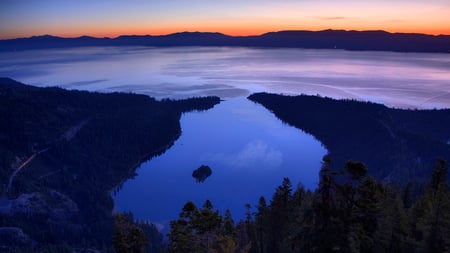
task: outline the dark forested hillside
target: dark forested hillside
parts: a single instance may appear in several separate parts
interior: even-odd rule
[[[59,249],[70,248],[94,248],[109,251],[112,247],[112,217],[113,203],[110,195],[112,191],[128,178],[133,177],[135,169],[141,162],[165,151],[181,133],[179,122],[181,113],[192,110],[207,110],[221,101],[216,97],[197,98],[180,101],[158,101],[143,95],[117,93],[105,94],[80,91],[69,91],[58,88],[39,88],[25,85],[3,77],[0,81],[0,184],[1,188],[0,209],[0,251],[6,251],[11,245],[22,250],[28,249],[51,248]]]
[[[316,137],[327,149],[332,162],[331,167],[337,168],[348,160],[353,159],[364,162],[369,170],[369,174],[378,179],[392,180],[398,183],[405,183],[412,180],[422,182],[428,178],[433,164],[439,157],[450,161],[450,109],[436,110],[409,110],[393,109],[379,104],[346,100],[337,100],[313,96],[286,96],[263,93],[250,95],[249,99],[264,106],[282,120]]]

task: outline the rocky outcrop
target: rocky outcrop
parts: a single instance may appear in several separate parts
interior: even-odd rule
[[[31,216],[38,214],[44,215],[48,215],[49,220],[54,221],[64,221],[68,220],[72,217],[78,212],[78,208],[77,204],[65,195],[53,190],[43,193],[39,192],[35,192],[27,194],[22,194],[16,199],[12,201],[11,205],[10,212],[16,214],[22,214],[26,215]]]

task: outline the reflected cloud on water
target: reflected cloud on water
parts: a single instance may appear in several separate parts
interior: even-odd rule
[[[235,153],[220,153],[214,154],[204,160],[225,164],[230,167],[236,169],[252,169],[256,170],[267,169],[275,169],[280,167],[283,161],[283,156],[282,152],[272,147],[267,143],[263,141],[259,140],[255,140],[248,143],[239,151]]]

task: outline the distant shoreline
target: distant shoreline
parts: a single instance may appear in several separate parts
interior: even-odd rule
[[[0,40],[0,51],[16,51],[36,49],[63,48],[95,46],[143,46],[164,47],[187,46],[218,46],[241,47],[280,48],[330,49],[339,49],[355,51],[379,51],[437,53],[450,53],[450,35],[431,35],[415,33],[391,33],[384,31],[353,31],[339,30],[305,31],[287,31],[271,32],[260,35],[244,36],[231,36],[220,33],[206,32],[183,32],[164,35],[124,35],[113,38],[106,37],[102,38],[87,36],[68,38],[58,37],[50,35],[36,36],[25,38],[8,39]]]

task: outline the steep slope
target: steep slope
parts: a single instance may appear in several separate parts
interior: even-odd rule
[[[431,168],[438,157],[450,161],[450,110],[409,110],[393,109],[379,104],[346,100],[338,100],[313,96],[286,96],[263,93],[258,93],[248,96],[250,100],[261,104],[285,122],[315,136],[328,149],[333,166],[337,169],[350,159],[364,162],[368,167],[369,173],[379,179],[391,180],[402,183],[412,180],[422,182],[429,177]]]

